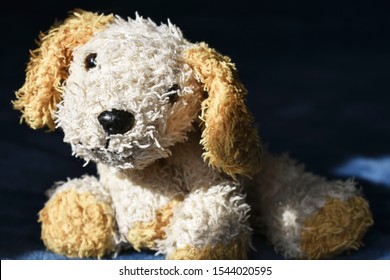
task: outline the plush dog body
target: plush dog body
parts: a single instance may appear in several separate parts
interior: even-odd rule
[[[134,20],[79,11],[41,38],[41,46],[34,52],[27,70],[26,84],[18,91],[14,106],[23,112],[23,119],[33,128],[47,126],[51,129],[59,126],[64,132],[64,141],[70,143],[74,155],[97,163],[99,177],[87,176],[58,184],[40,215],[42,226],[42,238],[48,248],[55,252],[74,257],[101,257],[127,244],[138,250],[145,248],[156,250],[172,259],[246,259],[253,228],[262,227],[279,252],[290,258],[325,258],[360,245],[362,237],[372,222],[367,202],[361,197],[353,182],[331,182],[306,172],[286,156],[276,157],[263,153],[252,118],[245,105],[244,98],[246,90],[239,81],[235,67],[228,57],[223,56],[203,43],[196,44],[186,41],[179,29],[170,23],[158,25],[137,15]]]

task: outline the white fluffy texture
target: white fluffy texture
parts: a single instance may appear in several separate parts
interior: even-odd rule
[[[59,105],[56,117],[58,126],[63,129],[65,136],[64,141],[70,143],[74,154],[85,159],[105,163],[120,169],[145,167],[157,158],[167,157],[171,154],[168,147],[186,139],[186,133],[192,129],[192,124],[199,112],[201,91],[190,67],[182,61],[182,51],[191,45],[183,37],[179,29],[169,23],[158,26],[151,21],[137,16],[135,20],[129,19],[128,21],[118,18],[105,30],[97,34],[84,45],[76,50],[69,71],[70,75],[64,87],[63,101]],[[126,111],[135,115],[135,125],[131,130],[123,134],[107,135],[98,121],[99,114],[113,109]],[[178,100],[173,105],[168,102],[169,89],[174,85],[179,85]],[[85,58],[92,53],[96,53],[97,66],[88,70],[85,66]]]
[[[116,212],[116,218],[120,235],[120,240],[125,243],[127,242],[127,235],[132,226],[137,222],[149,222],[155,219],[156,211],[165,206],[174,197],[175,193],[172,189],[148,188],[141,183],[137,185],[137,180],[133,180],[133,177],[137,177],[137,174],[130,176],[125,175],[120,171],[110,167],[100,164],[98,168],[102,183],[109,186],[114,205]],[[163,183],[158,187],[164,187]]]
[[[205,248],[219,244],[225,244],[227,245],[233,241],[239,241],[249,238],[251,231],[248,221],[250,207],[245,202],[245,197],[242,195],[234,184],[227,182],[227,183],[207,188],[198,189],[188,195],[185,200],[176,211],[170,223],[170,227],[166,230],[167,234],[167,239],[159,241],[158,247],[160,253],[167,254],[172,254],[176,248],[183,248],[189,245],[199,249]]]
[[[121,236],[121,240],[125,241],[128,233],[134,223],[139,222],[148,222],[154,220],[156,211],[168,204],[173,198],[179,196],[183,197],[183,201],[174,211],[173,217],[167,231],[167,239],[157,241],[159,253],[170,253],[178,246],[182,247],[190,245],[200,248],[214,245],[220,242],[228,243],[237,238],[248,236],[251,231],[247,223],[249,207],[244,201],[244,197],[233,182],[227,181],[204,164],[201,156],[202,150],[199,144],[192,140],[185,142],[177,145],[172,149],[172,157],[160,160],[141,170],[120,170],[100,164],[98,168],[102,184],[107,185],[111,194],[116,212],[116,216]],[[193,132],[189,138],[196,139]]]
[[[48,192],[49,197],[54,197],[60,193],[69,190],[73,190],[79,193],[89,193],[95,196],[97,200],[105,203],[111,206],[112,202],[111,197],[109,193],[97,179],[96,177],[90,176],[84,176],[81,178],[73,179],[69,179],[65,182],[58,182],[54,188]]]
[[[227,244],[234,240],[249,237],[251,230],[248,224],[249,207],[239,186],[206,165],[201,156],[203,151],[199,143],[200,133],[193,128],[200,110],[202,90],[192,70],[182,59],[182,51],[193,45],[184,39],[179,29],[169,23],[158,26],[151,21],[137,16],[136,20],[118,18],[105,30],[97,34],[74,52],[74,59],[70,67],[70,75],[64,86],[63,101],[59,104],[56,116],[57,125],[63,129],[65,136],[64,141],[70,143],[74,154],[88,161],[92,160],[98,163],[100,182],[94,177],[71,180],[60,185],[54,194],[70,189],[93,194],[101,201],[112,204],[119,230],[117,242],[125,242],[129,231],[135,222],[148,222],[155,219],[156,211],[164,207],[176,197],[180,196],[183,200],[174,210],[170,224],[166,230],[167,239],[157,241],[156,251],[169,254],[176,248],[191,245],[197,248],[212,246],[220,242]],[[253,207],[252,215],[259,218],[258,222],[265,226],[267,235],[278,251],[290,258],[300,258],[300,234],[303,221],[325,204],[329,197],[345,200],[358,194],[353,182],[331,182],[307,172],[286,156],[276,157],[266,155],[263,164],[264,168],[259,177],[248,183],[249,199]],[[135,116],[134,128],[123,134],[107,135],[98,121],[98,117],[102,112],[115,109],[127,111]],[[179,98],[174,104],[168,102],[168,91],[174,84],[179,86]],[[85,70],[85,58],[92,53],[96,53],[97,67]]]
[[[235,239],[247,238],[251,230],[247,222],[249,209],[236,185],[207,166],[202,158],[202,148],[199,143],[200,133],[194,126],[199,114],[203,91],[192,70],[183,60],[182,51],[193,45],[183,39],[180,30],[169,23],[158,26],[151,21],[138,17],[134,20],[130,19],[126,21],[119,18],[104,31],[95,34],[93,38],[75,51],[73,61],[70,67],[70,75],[64,87],[64,98],[60,105],[56,116],[58,126],[63,129],[65,136],[64,141],[70,143],[74,154],[79,157],[97,162],[100,176],[100,184],[91,179],[91,184],[84,179],[85,190],[100,197],[100,193],[92,188],[101,189],[102,184],[106,187],[111,197],[119,232],[119,241],[125,243],[129,231],[136,222],[153,222],[157,211],[179,196],[183,200],[173,213],[171,224],[167,229],[168,239],[157,241],[157,250],[162,253],[172,252],[177,246],[191,245],[196,247],[213,246],[220,242],[227,244]],[[135,115],[135,126],[125,134],[107,135],[98,121],[99,114],[113,109],[126,111]],[[168,90],[174,85],[179,85],[178,98],[172,105],[168,100]],[[85,69],[85,58],[92,53],[96,53],[96,68]]]
[[[280,156],[273,156],[266,153],[263,164],[264,168],[258,177],[252,182],[253,186],[246,188],[251,192],[248,196],[252,202],[254,215],[257,216],[256,224],[261,224],[265,226],[267,236],[274,245],[276,250],[283,254],[286,258],[297,258],[301,257],[300,244],[300,236],[303,223],[307,217],[314,214],[323,206],[329,198],[336,198],[345,201],[359,194],[353,181],[328,181],[324,178],[305,171],[303,165],[298,165],[286,155]]]

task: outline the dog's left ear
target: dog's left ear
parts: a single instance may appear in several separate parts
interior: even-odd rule
[[[229,175],[234,178],[238,175],[250,177],[260,171],[261,165],[262,148],[260,142],[257,131],[253,125],[253,118],[245,104],[244,98],[247,92],[245,88],[239,80],[235,66],[227,56],[223,56],[213,49],[208,47],[205,43],[200,43],[186,50],[184,54],[184,61],[194,70],[208,95],[208,96],[202,103],[201,119],[203,122],[203,127],[201,143],[205,151],[203,155],[204,159],[208,161],[212,167]]]

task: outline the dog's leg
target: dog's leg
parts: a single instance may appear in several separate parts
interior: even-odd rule
[[[115,235],[116,230],[114,213],[111,204],[111,197],[95,177],[84,176],[83,178],[70,180],[58,186],[45,206],[39,213],[39,220],[42,224],[42,238],[47,248],[56,253],[62,254],[71,257],[102,257],[104,254],[115,250]]]
[[[225,183],[213,187],[195,190],[188,194],[180,204],[175,209],[169,225],[166,229],[166,238],[160,241],[160,252],[167,254],[167,258],[172,259],[246,259],[251,232],[248,221],[250,208],[245,202],[244,197],[232,183]]]
[[[248,192],[255,192],[248,195],[254,208],[253,215],[259,219],[253,225],[264,225],[266,234],[279,252],[289,258],[308,258],[312,259],[329,258],[341,252],[359,247],[363,236],[372,223],[372,218],[369,210],[367,201],[363,199],[352,181],[328,181],[323,178],[304,171],[304,167],[298,165],[286,156],[275,157],[270,155],[266,155],[263,164],[264,168],[252,186],[248,187]]]

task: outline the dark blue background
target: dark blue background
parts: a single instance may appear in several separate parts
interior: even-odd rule
[[[362,250],[339,258],[376,259],[390,258],[390,115],[389,110],[390,96],[390,5],[383,1],[286,1],[137,1],[50,1],[36,0],[28,3],[16,1],[3,8],[0,20],[1,31],[0,108],[0,258],[60,258],[47,252],[39,238],[40,228],[37,222],[37,214],[46,200],[44,193],[54,182],[95,172],[93,165],[83,168],[81,160],[73,158],[69,147],[63,143],[61,132],[47,133],[43,130],[33,131],[24,124],[19,126],[19,113],[12,110],[11,102],[15,91],[24,83],[24,71],[29,55],[28,50],[36,47],[34,41],[40,31],[46,31],[55,19],[62,20],[67,16],[67,12],[76,8],[134,17],[136,12],[157,22],[170,20],[181,28],[186,38],[193,42],[204,41],[224,54],[230,56],[238,67],[241,79],[249,90],[248,103],[256,118],[262,138],[272,152],[289,152],[291,156],[306,164],[308,170],[332,178],[356,177],[371,204],[376,224],[365,239],[366,246]],[[262,238],[258,237],[254,240],[259,252],[252,254],[252,258],[280,258]],[[121,254],[121,258],[152,258],[153,254],[139,254],[129,251]]]

